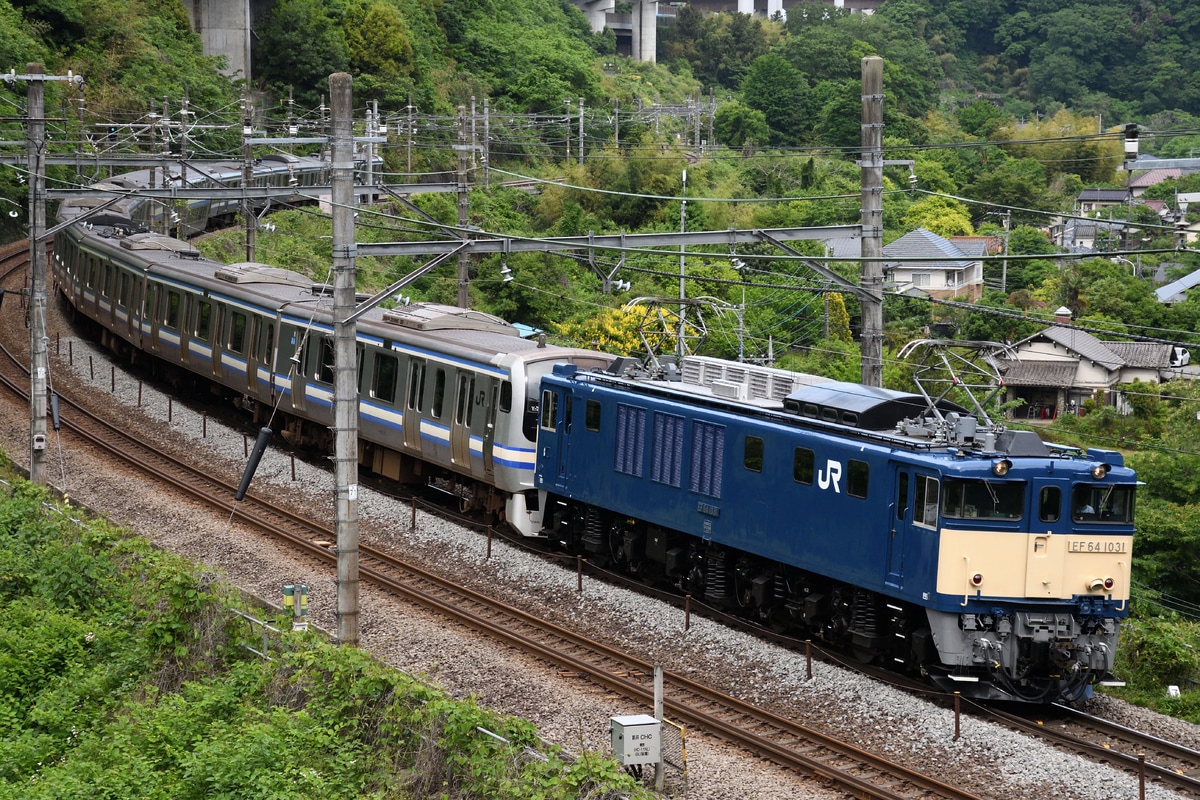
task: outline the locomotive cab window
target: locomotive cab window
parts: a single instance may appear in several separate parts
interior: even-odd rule
[[[1026,488],[1025,482],[978,480],[946,480],[943,492],[942,512],[945,517],[959,519],[1019,520],[1023,517]]]
[[[540,425],[541,429],[553,432],[556,428],[558,396],[554,391],[548,389],[542,391],[542,399],[540,411]]]
[[[512,408],[513,389],[511,381],[502,381],[500,389],[499,410],[505,413],[511,412]]]
[[[937,523],[940,485],[938,480],[932,476],[917,475],[915,482],[915,493],[913,511],[913,523],[928,527],[936,527]]]
[[[755,436],[746,436],[744,443],[744,455],[743,462],[745,470],[761,473],[763,468],[764,442],[762,438]]]
[[[1114,523],[1129,524],[1133,521],[1134,487],[1124,486],[1085,484],[1074,487],[1072,494],[1072,520],[1079,523],[1092,524],[1097,523],[1110,524]]]

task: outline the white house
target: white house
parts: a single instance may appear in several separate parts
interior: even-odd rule
[[[894,291],[909,294],[922,294],[938,298],[961,297],[974,300],[983,295],[983,259],[988,255],[986,243],[973,236],[961,242],[955,242],[923,228],[919,228],[883,247],[883,255],[897,260],[884,262],[885,284]]]

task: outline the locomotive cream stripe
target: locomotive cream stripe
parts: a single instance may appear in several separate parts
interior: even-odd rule
[[[940,533],[937,591],[943,594],[970,597],[1069,599],[1079,596],[1092,596],[1121,601],[1129,599],[1130,539],[1127,535],[1092,535],[1012,532],[943,528]],[[1114,581],[1112,588],[1105,590],[1101,582],[1108,578]],[[977,586],[972,580],[977,574],[983,579]]]

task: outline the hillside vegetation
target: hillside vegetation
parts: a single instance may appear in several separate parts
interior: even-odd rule
[[[18,481],[0,487],[0,712],[0,798],[31,800],[70,798],[146,798],[150,800],[312,798],[463,798],[644,797],[642,790],[614,761],[595,755],[570,763],[540,741],[530,723],[500,716],[378,664],[361,650],[334,648],[315,634],[290,633],[273,638],[269,662],[246,649],[263,647],[262,637],[231,610],[245,606],[230,588],[195,567],[102,520],[72,521],[78,511],[52,501],[40,488]]]

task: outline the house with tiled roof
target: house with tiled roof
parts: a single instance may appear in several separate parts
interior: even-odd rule
[[[1129,188],[1134,198],[1139,197],[1150,187],[1169,179],[1178,179],[1183,172],[1177,168],[1159,168],[1146,171],[1134,176],[1130,181]]]
[[[1014,415],[1035,419],[1052,419],[1063,413],[1077,413],[1086,401],[1093,400],[1099,405],[1115,407],[1122,415],[1131,411],[1120,387],[1138,380],[1156,384],[1179,376],[1189,361],[1187,351],[1165,343],[1100,340],[1090,333],[1069,326],[1070,312],[1061,307],[1056,318],[1060,322],[1014,344],[1018,359],[1003,362],[1001,371],[1004,380],[1006,401],[1023,400],[1024,404]]]
[[[1080,191],[1076,203],[1079,213],[1083,215],[1093,214],[1110,207],[1124,205],[1132,198],[1129,190],[1124,188],[1119,189],[1105,188],[1085,188]]]
[[[969,241],[959,244],[923,228],[918,228],[883,247],[883,255],[896,261],[884,261],[885,287],[899,293],[940,298],[960,297],[975,300],[983,295],[983,259],[987,254],[987,245],[979,241]],[[985,237],[970,237],[974,240]]]

